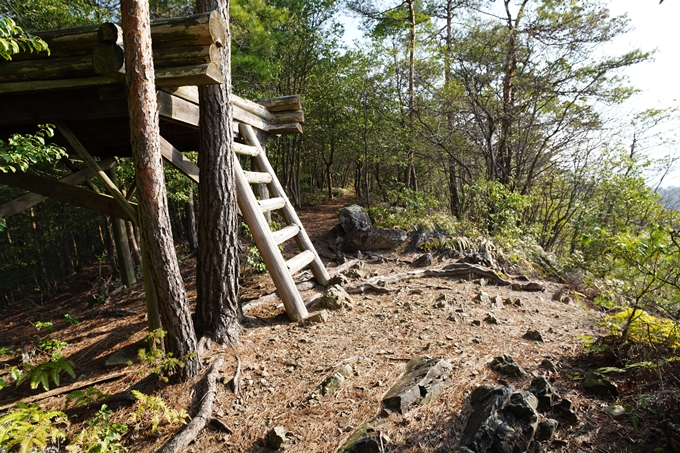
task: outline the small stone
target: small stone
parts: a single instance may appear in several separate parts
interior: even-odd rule
[[[478,282],[480,286],[482,286],[483,287],[488,285],[488,280],[485,278],[480,278]]]
[[[117,351],[107,358],[105,365],[107,368],[110,367],[128,366],[130,362],[136,362],[139,360],[137,356],[127,354],[124,349]]]
[[[480,344],[481,342],[482,341],[478,338],[476,337],[472,339],[472,343],[476,344]]]
[[[544,359],[541,363],[540,366],[543,368],[548,370],[552,372],[557,372],[557,370],[556,366],[552,361],[548,359]]]
[[[544,442],[550,440],[554,434],[557,428],[559,423],[554,419],[548,418],[539,423],[534,439],[539,442]]]
[[[503,304],[506,305],[512,305],[513,303],[513,299],[509,298],[507,298],[503,300]]]
[[[353,302],[351,298],[343,288],[338,285],[334,285],[328,288],[320,301],[319,306],[323,308],[327,308],[331,310],[338,310],[343,311],[347,309],[351,309]]]
[[[523,307],[524,305],[523,301],[520,299],[515,299],[513,303],[514,305],[519,307]]]
[[[538,399],[541,410],[547,410],[551,408],[556,397],[555,393],[552,387],[545,377],[541,376],[537,376],[532,380],[528,390]]]
[[[276,426],[270,430],[265,437],[265,446],[271,449],[278,450],[287,439],[288,430],[282,426]]]
[[[575,411],[574,411],[572,402],[566,398],[562,398],[560,402],[553,406],[553,413],[567,423],[574,424],[578,422],[578,417]]]
[[[476,300],[477,300],[483,304],[488,304],[490,303],[490,299],[488,294],[486,292],[482,291],[480,291],[480,292],[477,296]]]
[[[614,418],[627,417],[628,413],[624,407],[620,405],[611,405],[613,406],[608,406],[603,409],[604,412]]]
[[[523,336],[524,339],[526,339],[539,342],[543,342],[544,341],[542,336],[541,333],[534,329],[529,328],[527,331]]]
[[[515,377],[527,377],[527,373],[525,371],[520,365],[515,362],[511,356],[504,354],[504,355],[494,358],[492,362],[489,365],[491,369],[505,375]]]
[[[413,261],[412,266],[418,268],[428,267],[432,265],[433,259],[431,253],[427,253],[422,255],[415,260]]]
[[[561,302],[565,304],[572,304],[573,302],[572,298],[567,296],[562,299]]]
[[[614,397],[618,396],[618,390],[616,385],[600,373],[590,371],[583,382],[584,388],[598,395],[607,397],[610,396]]]
[[[474,320],[470,323],[474,326],[479,326],[481,325],[481,321],[479,320]]]
[[[326,323],[329,317],[329,315],[328,311],[324,309],[324,310],[319,311],[312,314],[304,321],[309,324]]]
[[[485,322],[491,324],[499,324],[499,323],[496,317],[491,313],[487,313],[484,319]]]
[[[497,308],[502,306],[503,305],[503,301],[502,297],[498,296],[495,296],[491,301],[491,307],[493,308]]]
[[[562,289],[559,290],[553,294],[552,299],[554,301],[561,301],[562,297],[564,293]]]
[[[425,404],[437,397],[452,383],[451,378],[452,366],[446,361],[442,359],[429,359],[423,357],[409,361],[406,365],[406,372],[400,379],[387,393],[383,398],[381,406],[388,411],[395,411],[401,414],[405,414],[414,408]]]

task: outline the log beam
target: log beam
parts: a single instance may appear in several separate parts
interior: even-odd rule
[[[178,150],[164,138],[161,135],[160,139],[161,149],[161,154],[163,158],[179,171],[189,178],[189,179],[198,184],[199,182],[199,168],[194,163],[189,160]]]
[[[32,192],[0,205],[0,218],[6,218],[19,213],[49,198],[48,196],[38,194]],[[76,185],[88,180],[94,176],[89,168],[85,168],[58,180],[60,182],[72,185]],[[100,168],[107,170],[114,167],[116,163],[115,158],[108,158],[100,161]]]
[[[39,194],[51,198],[81,207],[106,215],[125,220],[133,220],[127,211],[120,206],[111,196],[104,194],[98,194],[91,191],[68,184],[33,174],[27,173],[0,173],[0,184],[4,184]],[[130,203],[134,210],[137,205]]]

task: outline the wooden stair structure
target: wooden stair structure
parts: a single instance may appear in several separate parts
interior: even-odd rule
[[[125,87],[121,29],[113,23],[37,34],[49,42],[52,57],[42,54],[17,54],[12,61],[0,63],[0,139],[15,133],[35,133],[35,124],[47,122],[56,123],[58,133],[53,140],[87,165],[76,169],[70,159],[66,162],[73,173],[58,180],[31,173],[0,174],[0,183],[26,190],[30,193],[0,205],[0,217],[9,217],[50,197],[123,220],[137,223],[137,211],[106,173],[115,166],[117,159],[130,156],[129,122]],[[299,96],[294,95],[262,101],[257,103],[232,95],[234,124],[235,185],[240,213],[248,226],[291,320],[304,320],[308,314],[292,276],[309,266],[317,283],[326,286],[330,277],[268,160],[264,150],[268,137],[302,133],[304,118]],[[161,151],[163,158],[194,182],[199,182],[199,169],[181,153],[198,149],[198,123],[200,110],[197,86],[223,82],[215,47],[222,46],[227,34],[219,16],[214,12],[194,16],[151,21],[161,136]],[[280,245],[294,239],[300,253],[286,261],[279,249]],[[266,215],[277,210],[286,225],[272,233]],[[272,197],[258,199],[250,185],[265,185]],[[97,177],[108,193],[100,193],[88,180]],[[252,169],[243,170],[238,156],[250,159]],[[91,190],[77,186],[88,182]]]

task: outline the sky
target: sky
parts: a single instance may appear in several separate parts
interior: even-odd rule
[[[613,15],[628,15],[632,31],[616,38],[608,51],[611,54],[620,54],[636,48],[646,51],[656,50],[652,60],[625,69],[623,73],[628,76],[630,84],[640,90],[620,108],[626,111],[641,111],[651,108],[659,108],[680,107],[680,28],[677,23],[680,18],[680,0],[664,0],[664,4],[659,4],[659,0],[609,0],[609,9]],[[345,39],[349,42],[362,35],[357,29],[359,25],[359,19],[346,17],[342,20],[346,30]],[[680,162],[673,173],[665,179],[663,186],[680,186]],[[654,154],[658,156],[674,152],[680,155],[680,149],[657,149]],[[680,136],[680,118],[675,126],[675,130]]]

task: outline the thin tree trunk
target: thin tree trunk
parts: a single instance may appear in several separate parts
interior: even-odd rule
[[[186,362],[182,372],[184,378],[196,375],[200,366],[199,357],[190,354],[196,351],[197,343],[186,296],[173,243],[168,211],[167,192],[165,185],[160,149],[159,116],[156,98],[151,43],[149,7],[147,0],[121,0],[121,13],[124,41],[126,70],[125,79],[128,90],[128,104],[131,141],[139,199],[141,233],[146,253],[149,259],[149,268],[157,291],[161,321],[167,333],[165,340],[166,350]]]
[[[189,250],[193,253],[198,247],[198,243],[197,228],[195,212],[195,206],[193,194],[193,190],[190,189],[188,195],[188,200],[185,204],[185,217],[187,234],[188,238]]]
[[[199,87],[200,110],[199,125],[200,136],[199,151],[199,169],[200,173],[199,192],[199,223],[198,236],[199,244],[197,264],[197,290],[196,327],[199,334],[209,334],[213,340],[221,344],[238,342],[241,330],[240,323],[242,312],[238,298],[238,270],[237,204],[234,183],[234,165],[231,92],[230,40],[227,39],[226,45],[220,49],[224,84],[204,86]],[[220,13],[228,30],[229,14],[229,0],[196,0],[197,12],[216,10]]]
[[[135,233],[135,229],[132,222],[127,221],[126,224],[127,234],[132,254],[136,267],[142,266],[142,258],[138,242]]]

